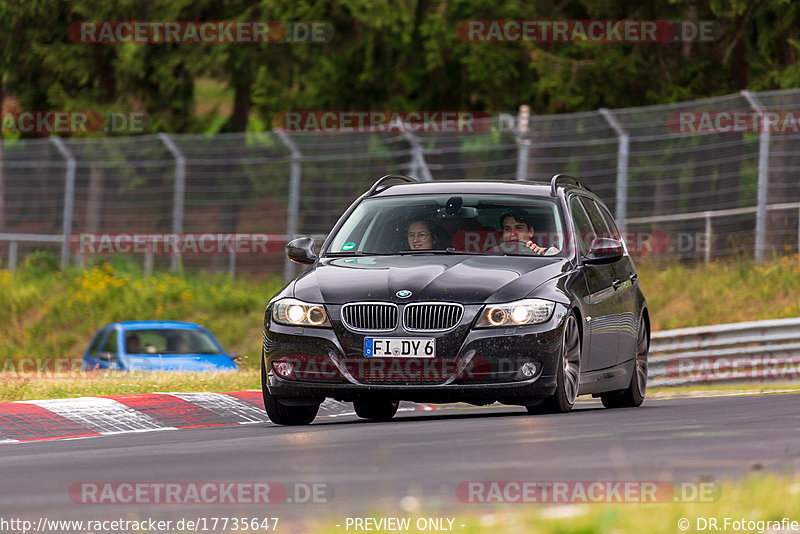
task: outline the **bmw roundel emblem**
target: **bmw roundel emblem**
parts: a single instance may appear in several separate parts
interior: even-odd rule
[[[402,298],[407,298],[411,296],[412,292],[404,289],[405,290],[401,290],[396,293],[397,297]]]

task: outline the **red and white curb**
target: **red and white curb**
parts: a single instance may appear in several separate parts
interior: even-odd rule
[[[262,395],[260,389],[225,393],[159,393],[9,402],[0,403],[0,443],[8,443],[92,437],[128,433],[261,423],[272,425],[264,411]],[[326,399],[320,408],[318,417],[327,418],[354,415],[352,404]],[[428,405],[402,402],[399,411],[432,410]]]

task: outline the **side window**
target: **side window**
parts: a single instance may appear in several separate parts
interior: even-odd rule
[[[611,232],[611,237],[614,239],[621,240],[620,233],[612,215],[604,205],[596,203],[607,224],[607,226]]]
[[[118,345],[117,340],[117,333],[116,329],[111,328],[106,338],[102,348],[102,352],[107,352],[116,353]]]
[[[579,249],[582,254],[586,254],[589,249],[589,245],[594,238],[596,234],[591,222],[578,197],[576,196],[570,200],[570,209],[575,226],[576,238],[579,244]]]
[[[91,343],[88,352],[91,357],[96,359],[99,355],[101,344],[104,340],[107,333],[108,335],[109,329],[107,328],[100,331],[95,337]]]
[[[594,201],[588,198],[581,197],[580,200],[595,230],[596,237],[605,238],[609,238],[613,236],[601,214]]]

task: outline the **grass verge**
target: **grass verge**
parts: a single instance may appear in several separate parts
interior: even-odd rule
[[[533,504],[511,505],[464,505],[455,512],[445,509],[425,510],[425,514],[413,511],[406,516],[411,519],[408,533],[431,532],[416,528],[417,519],[435,517],[454,518],[453,531],[466,534],[501,533],[520,534],[640,534],[644,532],[655,534],[674,534],[678,532],[797,532],[800,528],[792,529],[791,521],[800,522],[800,478],[767,474],[749,477],[740,481],[727,480],[720,483],[717,497],[713,502],[693,501],[644,504],[632,503],[580,503],[548,505]],[[343,519],[309,523],[307,531],[323,534],[339,534],[345,531]],[[403,516],[384,512],[367,514],[374,518]],[[716,519],[717,530],[708,527],[711,519]],[[376,528],[374,532],[398,532]],[[767,521],[781,522],[786,518],[786,523],[768,524]],[[472,509],[464,513],[466,506]]]
[[[40,377],[0,373],[0,402],[108,395],[162,392],[222,392],[252,389],[260,389],[260,369],[247,368],[232,372],[182,373],[178,372],[120,373],[89,374],[77,377],[69,374]],[[705,385],[690,387],[661,387],[648,389],[648,398],[685,397],[704,395],[769,394],[793,392],[800,392],[800,383],[752,383]]]
[[[214,372],[194,373],[172,372],[149,372],[89,374],[82,377],[69,376],[35,377],[22,377],[14,375],[0,374],[0,402],[24,400],[36,400],[92,396],[165,392],[225,392],[261,388],[260,369],[243,369],[232,372]]]
[[[800,317],[800,256],[796,254],[770,260],[759,266],[749,261],[712,262],[708,265],[687,266],[679,263],[664,264],[655,262],[637,261],[640,282],[651,312],[652,330],[662,330],[715,324],[796,317]]]

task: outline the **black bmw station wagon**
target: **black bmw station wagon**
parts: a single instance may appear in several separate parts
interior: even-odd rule
[[[420,182],[404,176],[390,175],[380,179],[349,207],[316,253],[313,239],[304,236],[286,244],[290,260],[311,266],[270,300],[265,311],[261,385],[267,414],[273,422],[286,425],[309,424],[326,397],[353,403],[358,416],[376,420],[392,419],[401,400],[436,403],[465,402],[481,405],[499,403],[525,406],[530,413],[570,412],[578,395],[599,396],[606,407],[632,407],[641,405],[646,390],[650,325],[649,314],[634,265],[612,216],[601,200],[575,178],[556,174],[550,184],[527,182]]]

